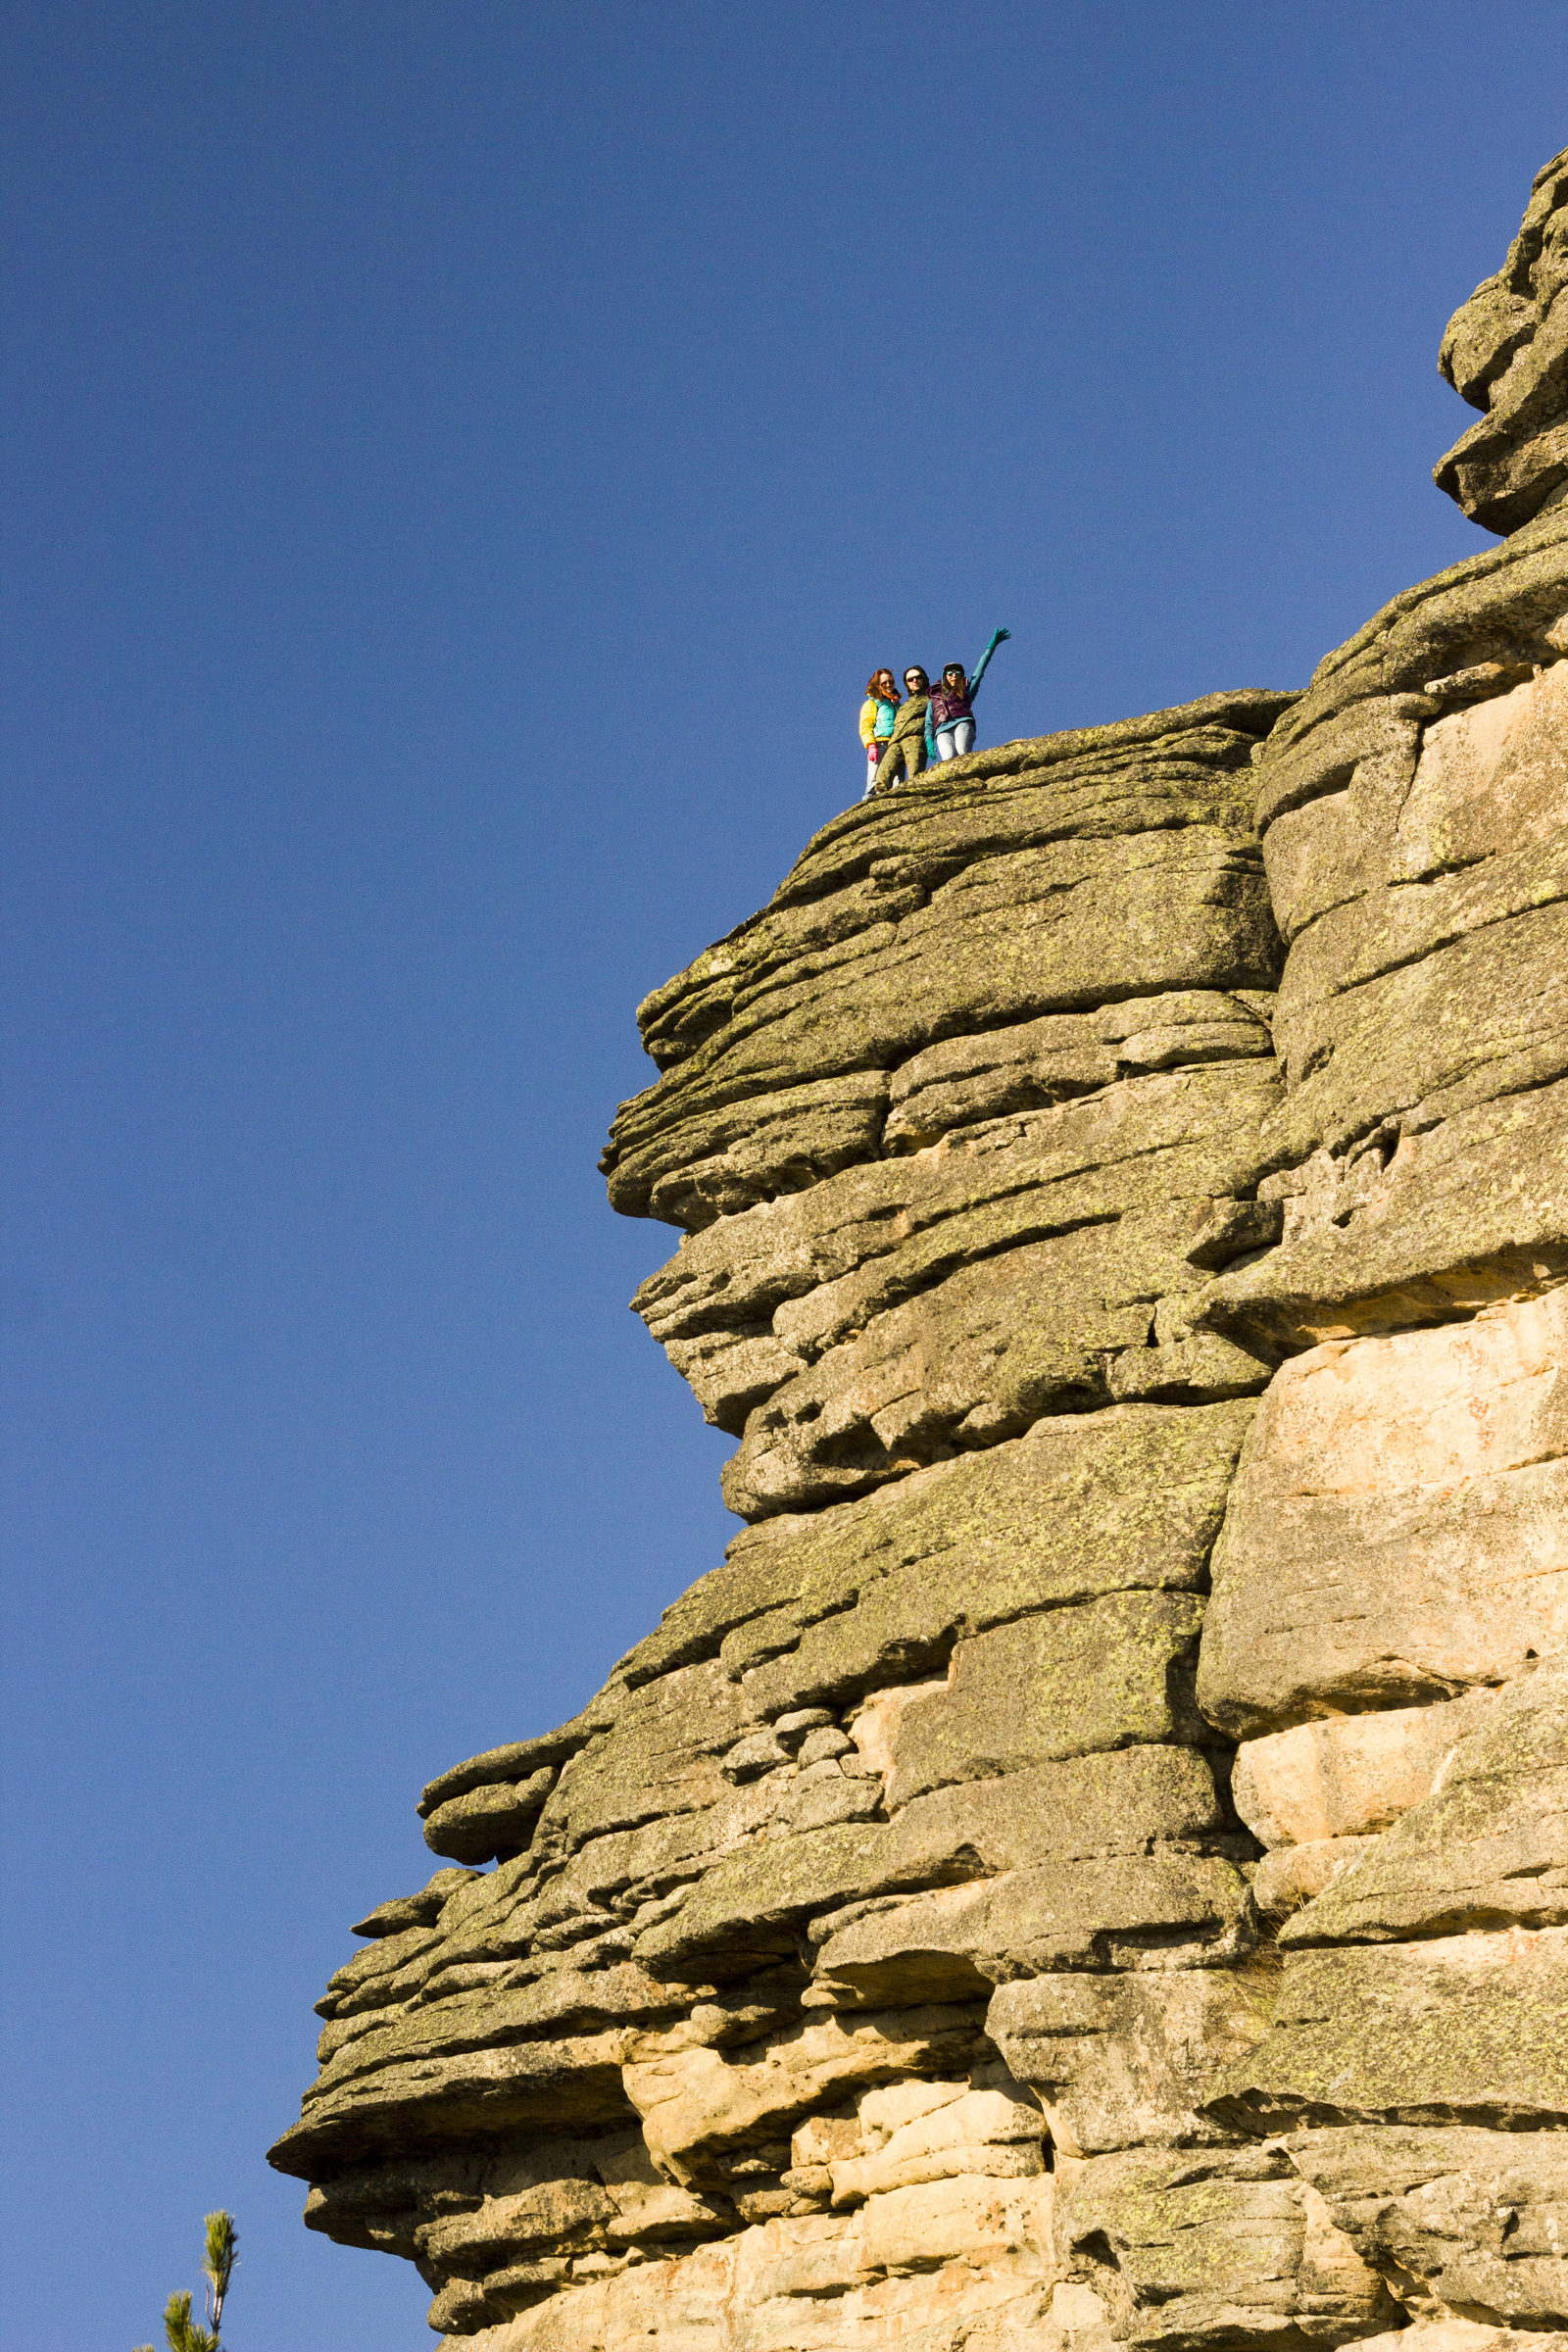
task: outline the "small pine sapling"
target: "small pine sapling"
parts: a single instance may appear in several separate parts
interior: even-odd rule
[[[188,2290],[172,2293],[163,2315],[168,2352],[221,2352],[220,2329],[222,2313],[237,2259],[237,2232],[232,2216],[222,2210],[205,2216],[205,2248],[203,2265],[207,2327],[193,2320],[191,2314],[192,2294]],[[134,2352],[154,2352],[153,2346],[140,2346]]]

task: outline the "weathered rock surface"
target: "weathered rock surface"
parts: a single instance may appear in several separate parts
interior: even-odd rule
[[[1337,2225],[1370,2263],[1385,2271],[1396,2268],[1410,2282],[1404,2297],[1410,2309],[1435,2315],[1446,2310],[1512,2328],[1568,2328],[1568,2250],[1564,2243],[1563,2215],[1568,2203],[1568,2134],[1495,2132],[1469,2127],[1390,2129],[1375,2127],[1345,2132],[1302,2132],[1286,2141],[1295,2168],[1323,2196]]]
[[[1100,2292],[1116,2341],[1179,2347],[1225,2341],[1345,2342],[1392,2325],[1400,2309],[1386,2283],[1329,2218],[1320,2197],[1298,2174],[1283,2150],[1140,2150],[1058,2165],[1055,2227],[1064,2268]]]
[[[1250,1347],[1296,1349],[1334,1337],[1453,1319],[1568,1279],[1560,1175],[1568,1150],[1568,1038],[1561,1002],[1568,787],[1563,656],[1568,653],[1568,509],[1558,504],[1506,541],[1397,599],[1319,668],[1308,692],[1273,729],[1259,763],[1257,813],[1275,906],[1289,945],[1275,1017],[1285,1093],[1261,1139],[1268,1171],[1254,1191],[1281,1218],[1274,1245],[1214,1275],[1192,1319]]]
[[[1448,323],[1440,362],[1444,375],[1484,416],[1440,463],[1434,478],[1478,521],[1497,531],[1513,531],[1568,479],[1568,150],[1538,172],[1524,220],[1501,271],[1482,284]]]
[[[1509,261],[1449,324],[1444,372],[1485,415],[1438,475],[1504,543],[1403,594],[1321,664],[1305,696],[1250,692],[970,756],[824,826],[771,902],[642,1006],[658,1083],[619,1112],[605,1163],[614,1204],[685,1232],[634,1303],[713,1422],[737,1438],[724,1494],[746,1526],[572,1722],[443,1772],[419,1801],[426,1844],[454,1866],[370,1912],[320,2003],[319,2074],[272,2161],[311,2181],[308,2225],[416,2265],[437,2330],[482,2352],[1234,2352],[1354,2342],[1427,2352],[1525,2352],[1568,2331],[1568,157],[1543,172]]]

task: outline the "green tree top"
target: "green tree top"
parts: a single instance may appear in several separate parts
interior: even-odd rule
[[[207,2327],[193,2320],[191,2315],[192,2295],[188,2290],[172,2293],[163,2316],[168,2352],[221,2352],[220,2331],[222,2312],[237,2259],[237,2231],[232,2215],[220,2210],[205,2217],[204,2276]],[[136,2347],[134,2352],[155,2352],[151,2345]]]

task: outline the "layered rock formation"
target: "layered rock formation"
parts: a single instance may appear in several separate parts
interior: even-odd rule
[[[1568,384],[1562,368],[1568,156],[1542,173],[1510,260],[1449,325],[1444,369],[1488,414],[1439,474],[1503,543],[1395,600],[1294,695],[1245,693],[970,757],[825,826],[771,902],[642,1007],[659,1083],[620,1112],[606,1162],[614,1206],[680,1226],[687,1238],[635,1302],[716,1424],[740,1440],[723,1484],[745,1529],[570,1725],[457,1766],[424,1791],[425,1841],[453,1866],[359,1925],[367,1945],[329,1983],[318,2077],[272,2161],[310,2180],[310,2225],[413,2259],[434,2295],[430,2323],[472,2352],[689,2352],[1088,2351],[1332,2345],[1405,2331],[1427,2352],[1568,2329]]]

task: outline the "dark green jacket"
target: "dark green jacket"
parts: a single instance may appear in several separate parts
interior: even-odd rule
[[[900,706],[891,739],[892,743],[904,743],[925,735],[927,714],[930,699],[928,692],[906,697]]]

